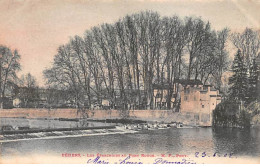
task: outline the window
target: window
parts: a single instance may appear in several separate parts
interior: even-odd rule
[[[190,92],[189,88],[184,88],[184,93],[186,94],[190,93]]]
[[[161,103],[159,102],[157,102],[157,107],[160,108],[161,108]]]
[[[203,91],[208,91],[208,87],[207,86],[203,86]]]
[[[184,96],[184,101],[188,101],[188,96]]]
[[[156,96],[156,98],[161,98],[161,94],[159,93],[157,93]]]
[[[166,107],[166,102],[162,102],[162,107]]]
[[[202,108],[204,108],[204,105],[202,105]]]

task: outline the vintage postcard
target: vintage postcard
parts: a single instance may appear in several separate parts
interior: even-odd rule
[[[182,164],[260,164],[260,0],[254,0],[51,0],[0,0],[0,164],[165,164],[169,165]]]

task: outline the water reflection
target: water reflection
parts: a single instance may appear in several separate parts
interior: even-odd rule
[[[235,154],[237,154],[245,156],[247,155],[258,156],[260,155],[260,137],[259,128],[245,129],[229,128],[225,128],[227,129],[214,129],[213,136],[214,141],[215,151],[221,153],[228,152],[232,152]]]

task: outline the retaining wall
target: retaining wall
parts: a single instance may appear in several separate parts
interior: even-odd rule
[[[76,109],[35,109],[16,108],[12,109],[0,109],[0,117],[10,117],[15,118],[19,117],[30,118],[79,118],[102,119],[116,119],[125,118],[132,119],[149,121],[168,122],[181,122],[184,124],[188,125],[211,126],[211,122],[212,118],[211,114],[195,113],[188,112],[182,113],[177,113],[167,110],[132,110],[128,111],[114,110],[88,110],[81,112]]]

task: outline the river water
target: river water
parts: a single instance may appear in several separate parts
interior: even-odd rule
[[[52,139],[43,139],[8,142],[1,143],[1,157],[24,156],[49,153],[48,154],[59,157],[64,153],[78,153],[82,155],[91,154],[98,154],[96,153],[105,154],[109,153],[112,154],[167,154],[202,155],[203,151],[207,155],[211,156],[216,152],[220,155],[228,154],[232,153],[233,156],[240,157],[253,157],[255,158],[260,157],[260,128],[253,128],[249,130],[246,130],[234,128],[223,128],[219,129],[205,128],[171,128],[169,129],[146,130],[131,134],[114,134],[106,135],[88,136]]]

